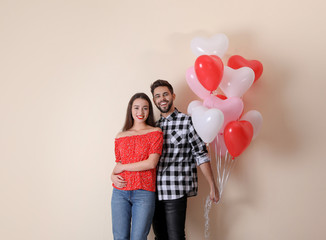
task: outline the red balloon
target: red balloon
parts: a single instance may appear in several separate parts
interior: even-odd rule
[[[224,66],[222,61],[218,56],[214,55],[201,55],[196,59],[194,68],[195,68],[196,75],[199,81],[207,90],[212,91],[216,90],[222,79],[224,70]]]
[[[240,121],[232,121],[228,123],[225,127],[224,132],[224,138],[226,146],[231,156],[236,157],[240,155],[249,145],[252,139],[253,135],[253,128],[251,123],[247,121],[242,120]]]
[[[257,60],[248,60],[238,55],[234,55],[230,57],[227,64],[228,66],[234,69],[238,69],[242,67],[247,67],[251,68],[254,72],[255,73],[255,77],[254,82],[259,79],[262,74],[263,70],[263,66],[262,63]]]
[[[217,94],[216,96],[221,99],[224,100],[228,98],[224,95],[222,94]]]

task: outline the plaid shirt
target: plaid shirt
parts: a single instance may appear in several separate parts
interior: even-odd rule
[[[161,117],[157,123],[157,126],[161,128],[163,132],[163,151],[157,167],[157,192],[159,200],[171,200],[180,198],[186,195],[189,197],[197,195],[198,184],[197,171],[197,165],[210,161],[208,157],[206,145],[197,134],[193,126],[190,116],[182,113],[176,109],[173,113],[166,118]]]

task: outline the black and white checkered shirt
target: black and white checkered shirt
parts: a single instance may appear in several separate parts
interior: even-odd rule
[[[206,145],[197,134],[193,126],[190,116],[182,113],[176,109],[173,113],[166,118],[161,117],[157,123],[157,126],[161,128],[163,132],[163,150],[157,169],[157,192],[159,200],[171,200],[180,198],[186,195],[188,197],[197,195],[198,184],[197,171],[197,165],[210,161],[208,157]]]

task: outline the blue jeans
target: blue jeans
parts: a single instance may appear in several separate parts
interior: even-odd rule
[[[152,192],[144,190],[138,190],[128,191],[120,190],[113,188],[111,203],[112,222],[113,230],[114,240],[147,240],[147,236],[149,233],[155,208],[155,192]]]

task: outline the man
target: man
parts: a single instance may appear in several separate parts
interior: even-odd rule
[[[151,89],[154,103],[161,113],[161,118],[157,121],[157,126],[161,128],[163,132],[163,151],[157,167],[157,196],[156,207],[153,222],[153,228],[156,240],[185,240],[185,225],[187,202],[187,198],[193,196],[197,195],[198,184],[197,179],[197,165],[201,169],[210,187],[210,199],[216,203],[219,199],[219,194],[216,187],[205,143],[200,138],[196,132],[191,121],[191,117],[178,111],[174,105],[175,95],[172,86],[166,80],[157,80],[151,85]]]

